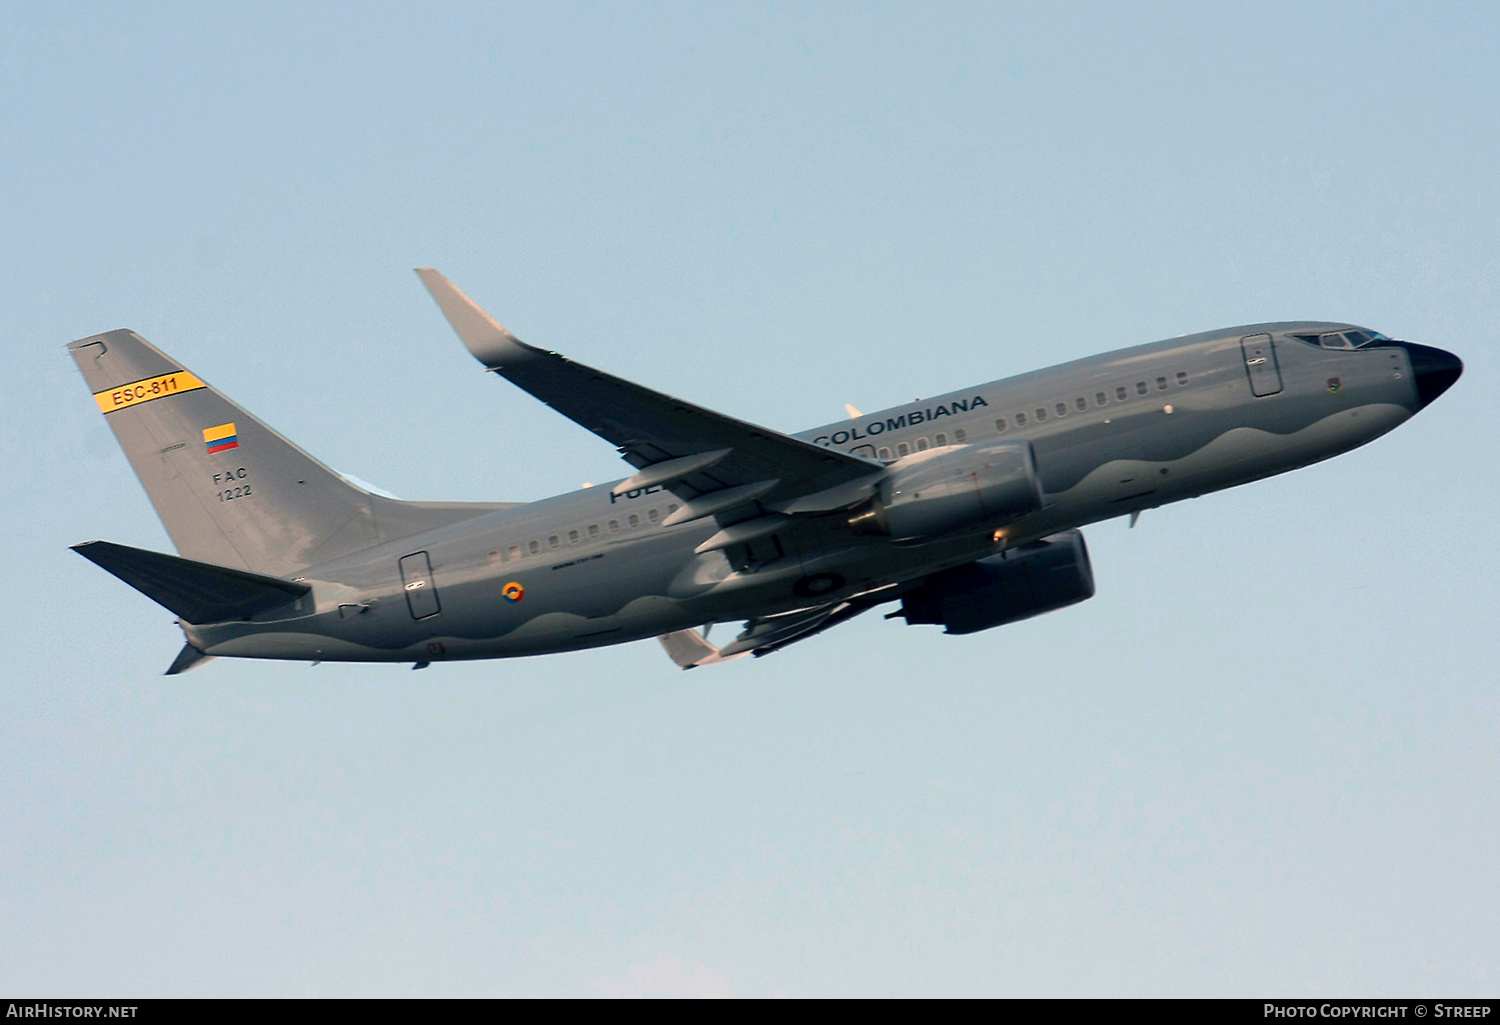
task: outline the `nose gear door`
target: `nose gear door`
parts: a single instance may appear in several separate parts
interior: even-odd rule
[[[1257,334],[1242,338],[1241,347],[1252,392],[1258,398],[1282,392],[1283,386],[1272,338],[1270,334]]]

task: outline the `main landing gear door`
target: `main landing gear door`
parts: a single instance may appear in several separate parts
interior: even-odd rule
[[[432,579],[429,557],[426,551],[405,555],[400,560],[400,568],[406,597],[412,617],[420,620],[436,615],[440,612],[439,602]]]
[[[1242,338],[1241,345],[1252,392],[1258,398],[1282,392],[1283,387],[1271,334],[1257,334]]]

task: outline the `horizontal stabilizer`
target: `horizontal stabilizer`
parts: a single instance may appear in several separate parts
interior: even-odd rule
[[[91,541],[72,546],[75,551],[162,605],[188,623],[200,624],[246,618],[291,602],[307,594],[311,589],[309,585],[102,541]]]
[[[214,660],[215,656],[206,655],[200,650],[188,643],[181,651],[167,670],[164,675],[177,675]]]

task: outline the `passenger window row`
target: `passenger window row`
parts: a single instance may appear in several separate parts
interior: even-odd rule
[[[529,539],[524,546],[517,544],[509,545],[502,557],[500,549],[492,550],[489,554],[490,563],[519,561],[524,558],[539,555],[546,551],[558,550],[564,546],[564,538],[562,532]],[[611,518],[602,526],[596,523],[583,528],[575,528],[566,530],[566,545],[577,545],[586,537],[591,540],[599,538],[602,533],[619,534],[623,530],[634,530],[642,527],[643,517],[638,513],[630,513],[625,518],[624,525],[619,518]],[[650,524],[659,524],[664,515],[669,515],[680,507],[678,503],[668,503],[664,514],[659,508],[650,508],[643,519]]]
[[[932,447],[944,447],[950,444],[949,435],[943,432],[935,434],[931,445],[926,437],[918,437],[913,443],[901,442],[895,446],[895,456],[891,447],[882,445],[877,451],[877,458],[887,462],[911,454],[913,444],[916,451],[925,451]],[[952,444],[964,445],[967,441],[967,431],[962,428],[955,428],[952,434]]]
[[[1017,411],[1010,417],[998,417],[995,421],[996,433],[1003,433],[1013,426],[1020,428],[1027,426],[1031,415],[1038,423],[1047,421],[1049,414],[1060,418],[1069,414],[1069,404],[1065,401],[1056,401],[1050,409],[1043,404],[1030,411]],[[1113,389],[1113,402],[1129,402],[1132,388],[1121,384]],[[1097,408],[1107,406],[1111,401],[1109,390],[1102,390],[1095,393],[1092,404]],[[1134,383],[1134,394],[1138,397],[1147,395],[1153,390],[1151,381],[1142,380]],[[1088,397],[1078,396],[1073,401],[1073,407],[1079,412],[1087,411],[1090,405]],[[1165,375],[1154,378],[1155,391],[1165,391],[1169,389],[1169,380]],[[1184,370],[1175,373],[1176,385],[1180,387],[1188,384],[1189,376]]]

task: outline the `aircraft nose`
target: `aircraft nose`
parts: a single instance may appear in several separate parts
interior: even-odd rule
[[[1404,341],[1394,343],[1407,352],[1415,378],[1420,407],[1424,408],[1449,388],[1462,374],[1463,364],[1459,357],[1443,349]]]

